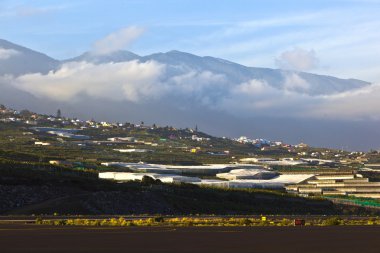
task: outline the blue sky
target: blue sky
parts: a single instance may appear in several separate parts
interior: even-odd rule
[[[18,0],[0,0],[0,38],[43,52],[58,59],[63,59],[73,57],[92,48],[95,42],[108,35],[127,27],[136,26],[144,30],[143,34],[126,48],[138,54],[143,55],[175,49],[201,55],[209,55],[226,59],[250,66],[278,68],[279,59],[296,50],[312,54],[315,63],[304,69],[310,72],[333,75],[347,78],[351,77],[380,83],[380,1],[375,0],[349,1],[338,0],[300,1],[208,0],[110,0],[106,1],[96,0],[57,1],[49,0],[24,1]]]

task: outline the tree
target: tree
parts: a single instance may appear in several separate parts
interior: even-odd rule
[[[157,184],[161,183],[161,181],[159,179],[155,180],[155,179],[149,176],[145,176],[147,175],[143,176],[143,177],[141,181],[142,184],[146,186]]]
[[[56,116],[57,118],[61,118],[62,117],[61,112],[60,108],[59,110],[58,108]]]
[[[25,118],[26,118],[30,117],[33,113],[26,109],[24,109],[20,111],[20,115]]]

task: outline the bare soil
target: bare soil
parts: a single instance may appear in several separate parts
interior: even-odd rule
[[[255,253],[280,252],[284,253],[293,252],[319,253],[323,252],[346,253],[354,252],[369,253],[378,253],[380,246],[380,226],[340,226],[318,227],[186,227],[180,228],[158,227],[59,227],[34,225],[0,224],[0,252],[4,253],[11,252],[139,252],[219,252],[246,252]]]

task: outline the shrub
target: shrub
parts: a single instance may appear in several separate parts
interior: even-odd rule
[[[142,181],[141,179],[141,184],[149,186],[147,185],[151,185],[156,184],[156,180],[151,177],[147,176],[143,176]]]
[[[161,223],[165,222],[164,221],[164,218],[160,216],[159,217],[155,217],[154,220],[154,222]]]
[[[327,226],[332,226],[341,225],[342,221],[337,217],[331,217],[333,218],[329,218],[323,221],[322,224],[322,225]]]
[[[248,226],[252,224],[252,221],[249,219],[247,218],[243,218],[245,219],[240,219],[239,221],[239,225],[241,225]]]
[[[36,225],[37,224],[43,224],[43,219],[39,217],[35,220]]]

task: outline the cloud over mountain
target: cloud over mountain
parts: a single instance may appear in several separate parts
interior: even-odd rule
[[[0,60],[3,60],[8,59],[16,55],[20,54],[20,52],[16,50],[12,49],[8,49],[2,48],[0,46]]]
[[[322,102],[310,112],[316,117],[323,117],[331,119],[342,118],[353,120],[371,120],[380,121],[380,84],[372,84],[372,85],[355,90],[329,96],[322,96]]]
[[[316,56],[316,54],[314,50],[307,50],[300,48],[294,48],[294,49],[283,52],[275,61],[277,66],[283,69],[295,70],[300,71],[309,71],[315,69],[319,66],[319,60]]]
[[[130,61],[121,63],[110,63],[97,65],[85,62],[74,62],[64,63],[57,71],[51,71],[46,75],[39,73],[28,74],[17,77],[13,81],[15,86],[20,89],[28,92],[38,97],[51,99],[61,101],[69,101],[73,99],[78,99],[80,95],[85,95],[96,98],[104,98],[112,100],[128,100],[134,102],[159,96],[165,89],[160,83],[160,78],[164,72],[165,66],[161,64],[151,61],[143,63],[136,61]]]
[[[220,106],[226,111],[235,115],[239,115],[242,117],[258,116],[285,117],[304,119],[352,120],[380,120],[380,84],[373,84],[369,86],[337,94],[312,96],[307,94],[288,90],[282,91],[274,88],[264,81],[253,79],[248,82],[240,84],[230,91],[230,95],[222,99]]]
[[[158,62],[153,60],[145,61],[132,60],[126,62],[97,64],[85,62],[67,62],[55,71],[51,71],[47,74],[36,73],[23,75],[16,78],[10,79],[15,87],[41,98],[64,102],[77,101],[84,95],[95,99],[99,98],[114,101],[127,101],[142,105],[148,101],[170,100],[179,107],[190,107],[194,104],[205,106],[211,109],[221,110],[240,117],[261,116],[303,118],[338,118],[345,119],[352,118],[361,119],[365,118],[380,119],[380,101],[376,98],[380,97],[380,86],[373,85],[340,93],[328,95],[311,95],[304,92],[311,85],[297,73],[288,73],[283,80],[283,89],[276,88],[264,79],[251,79],[245,82],[237,83],[230,82],[225,74],[216,73],[211,71],[188,68],[182,68]],[[173,72],[177,70],[176,74],[168,74]],[[361,104],[360,101],[367,101]]]
[[[144,31],[142,28],[134,26],[130,26],[122,29],[116,32],[112,33],[108,35],[104,38],[97,41],[95,43],[93,47],[92,53],[98,55],[106,55],[114,52],[120,50],[124,49],[132,42],[142,35]]]

